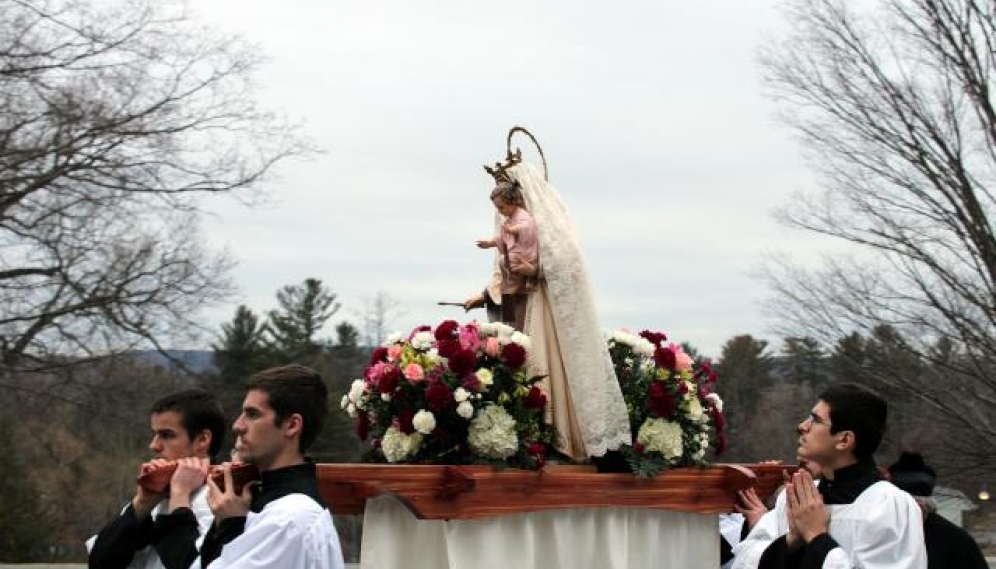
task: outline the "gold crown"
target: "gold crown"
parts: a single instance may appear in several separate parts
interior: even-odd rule
[[[522,127],[518,126],[514,126],[510,130],[507,136],[506,145],[507,148],[505,162],[496,162],[493,168],[484,164],[485,171],[494,178],[496,182],[501,183],[502,182],[511,183],[512,181],[506,171],[513,166],[522,162],[522,154],[521,149],[517,148],[513,151],[512,148],[512,138],[515,133],[522,133],[528,137],[535,145],[540,155],[543,164],[544,174],[544,179],[548,180],[548,175],[546,159],[542,149],[536,139],[529,131]]]

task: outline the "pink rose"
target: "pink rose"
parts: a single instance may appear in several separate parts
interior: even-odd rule
[[[493,357],[498,357],[501,351],[501,347],[499,339],[495,337],[488,337],[485,341],[484,350],[487,355]]]
[[[675,369],[680,372],[690,371],[695,361],[687,354],[683,352],[676,353],[675,364]]]
[[[388,347],[387,354],[389,361],[397,361],[400,357],[404,349],[399,345],[395,344]]]
[[[403,373],[406,379],[408,379],[410,383],[416,383],[424,379],[424,370],[418,363],[411,363],[405,367]]]
[[[463,348],[469,350],[476,352],[480,344],[479,330],[477,325],[473,323],[468,323],[461,328],[459,334],[460,343]]]

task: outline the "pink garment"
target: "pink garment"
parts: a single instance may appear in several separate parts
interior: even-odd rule
[[[537,279],[539,263],[539,249],[536,226],[532,215],[522,207],[518,207],[515,212],[502,223],[500,232],[495,242],[499,250],[502,276],[502,294],[528,294],[534,290]]]

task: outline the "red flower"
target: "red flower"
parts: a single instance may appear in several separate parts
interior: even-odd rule
[[[411,408],[404,408],[398,414],[398,427],[401,432],[407,435],[414,433],[415,429],[413,425],[413,420],[415,413]]]
[[[644,444],[638,441],[637,441],[633,443],[633,448],[636,453],[641,454],[645,452],[645,448]]]
[[[481,383],[479,379],[476,374],[472,373],[468,373],[461,378],[461,386],[465,389],[472,392],[476,393],[481,391]]]
[[[725,420],[722,413],[717,409],[715,407],[711,407],[710,412],[711,417],[713,420],[714,426],[718,433],[722,433],[724,429],[725,424]]]
[[[545,445],[541,443],[537,442],[532,442],[527,447],[527,452],[530,454],[540,454],[545,453],[546,449]]]
[[[503,358],[506,365],[513,370],[517,370],[525,363],[526,357],[526,351],[522,346],[513,342],[504,346],[502,353]]]
[[[529,391],[523,402],[524,406],[529,409],[542,410],[545,406],[547,401],[547,397],[539,387],[533,386]]]
[[[655,350],[653,358],[655,362],[659,367],[673,371],[675,369],[676,361],[676,357],[674,352],[666,348],[660,347]]]
[[[679,381],[677,385],[677,390],[680,395],[686,395],[688,392],[688,387],[686,382],[684,381]]]
[[[452,320],[446,320],[437,327],[435,331],[435,338],[439,341],[453,339],[459,327],[458,323]]]
[[[455,373],[460,376],[465,375],[474,371],[477,364],[477,358],[474,352],[469,350],[461,349],[448,359],[449,368]]]
[[[392,366],[384,372],[378,383],[378,390],[382,393],[392,393],[396,388],[402,376],[400,369]]]
[[[646,405],[651,414],[658,418],[666,418],[672,413],[676,406],[674,399],[662,383],[658,381],[653,381],[648,390],[648,397]]]
[[[716,455],[722,454],[727,448],[727,441],[724,433],[719,433],[717,439],[717,446]]]
[[[370,361],[368,365],[373,365],[379,362],[387,362],[387,354],[388,352],[386,347],[377,347],[373,352],[371,356]]]
[[[455,353],[461,349],[461,345],[458,339],[454,338],[449,338],[445,339],[442,339],[437,342],[437,349],[440,356],[447,358],[451,358]]]
[[[430,385],[426,391],[426,401],[428,409],[436,413],[441,412],[454,404],[453,394],[450,388],[444,382],[435,382]]]
[[[659,348],[663,342],[667,340],[667,336],[661,332],[655,332],[647,330],[643,330],[638,335],[649,341],[657,347]]]

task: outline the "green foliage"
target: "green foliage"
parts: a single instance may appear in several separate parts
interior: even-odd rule
[[[282,363],[305,363],[315,357],[323,347],[317,336],[322,327],[339,309],[341,305],[335,301],[337,296],[317,278],[306,278],[301,285],[288,285],[277,291],[277,300],[280,308],[269,312],[269,332],[272,339],[272,346]]]

